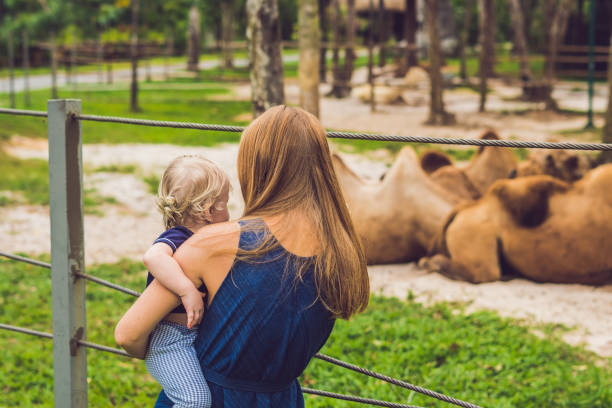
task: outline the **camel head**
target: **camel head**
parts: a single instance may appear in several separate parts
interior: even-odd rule
[[[569,184],[549,176],[541,175],[509,180],[501,180],[495,183],[490,189],[490,193],[498,198],[502,204],[504,209],[512,216],[517,225],[529,228],[538,226],[548,218],[549,206],[549,199],[553,194],[565,192],[571,188]]]
[[[442,167],[447,166],[451,166],[452,162],[451,158],[446,154],[442,152],[434,150],[429,150],[421,155],[420,162],[421,167],[427,174],[431,174]]]
[[[488,147],[480,147],[478,152],[465,170],[466,174],[480,194],[484,195],[488,189],[496,180],[508,178],[517,167],[517,162],[515,157],[511,150],[507,148],[486,146]],[[479,138],[489,140],[499,140],[500,138],[494,131],[488,130]]]
[[[520,163],[517,168],[517,177],[523,177],[533,175],[544,174],[569,182],[573,182],[580,179],[590,170],[594,167],[593,160],[587,155],[565,150],[539,150],[531,152],[527,160]]]

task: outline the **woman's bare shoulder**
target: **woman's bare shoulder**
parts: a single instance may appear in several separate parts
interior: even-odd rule
[[[194,235],[184,244],[197,247],[207,252],[212,249],[216,250],[237,248],[240,234],[240,224],[236,221],[229,221],[227,222],[210,224],[203,227],[194,233]]]

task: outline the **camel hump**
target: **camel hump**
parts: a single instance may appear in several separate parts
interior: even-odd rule
[[[530,228],[536,227],[544,222],[548,218],[549,204],[549,199],[553,194],[565,192],[570,188],[569,184],[549,176],[533,176],[510,180],[501,180],[495,183],[491,188],[490,192],[497,197],[514,220],[520,226]]]
[[[452,165],[452,161],[448,155],[442,152],[433,150],[428,150],[421,156],[420,161],[421,168],[428,174],[430,174],[442,167]]]

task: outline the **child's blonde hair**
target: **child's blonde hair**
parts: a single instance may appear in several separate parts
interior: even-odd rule
[[[157,205],[163,216],[163,221],[166,229],[185,224],[187,221],[196,222],[208,222],[205,217],[221,194],[225,186],[229,184],[229,178],[223,169],[212,161],[197,155],[187,155],[176,158],[172,161],[164,172],[159,185]]]

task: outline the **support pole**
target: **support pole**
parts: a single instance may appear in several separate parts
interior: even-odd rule
[[[13,34],[12,30],[8,30],[8,38],[7,42],[9,65],[9,90],[10,108],[15,109],[16,105],[15,96],[14,71],[14,43]]]
[[[30,64],[29,59],[29,35],[27,29],[24,29],[22,33],[22,56],[23,70],[24,92],[24,101],[26,108],[31,106],[30,100],[29,73]]]
[[[594,53],[595,31],[595,1],[591,0],[589,3],[589,50],[588,73],[588,99],[589,103],[588,107],[587,122],[584,129],[590,129],[594,128],[593,119],[593,101],[594,91],[593,87],[594,77]]]
[[[84,251],[81,124],[72,115],[81,113],[81,100],[48,100],[49,177],[49,183],[51,230],[51,263],[53,326],[54,396],[54,406],[66,408],[87,408],[87,372],[86,349],[78,346],[78,341],[86,338],[85,280],[76,277],[74,273],[84,273]]]

